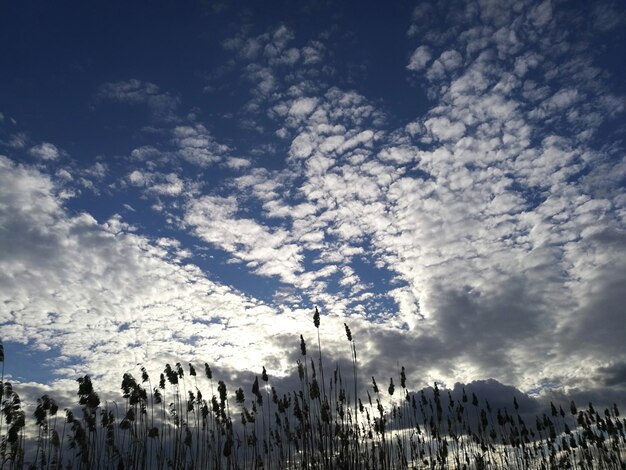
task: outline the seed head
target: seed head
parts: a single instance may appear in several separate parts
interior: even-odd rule
[[[299,359],[297,362],[298,370],[298,372],[300,380],[303,380],[304,378],[304,368],[302,363]]]
[[[223,404],[226,401],[227,397],[227,390],[224,382],[223,381],[219,381],[218,384],[218,391],[220,395],[220,400]]]
[[[165,375],[166,375],[169,382],[173,385],[174,385],[178,384],[178,376],[173,370],[170,365],[171,364],[166,364],[165,369]]]
[[[255,377],[255,381],[254,382],[251,390],[254,395],[258,395],[259,393],[259,388],[258,377]]]
[[[352,334],[350,329],[346,323],[344,323],[344,327],[345,327],[346,334],[348,341],[352,341]]]
[[[316,328],[319,328],[320,322],[320,315],[317,307],[315,307],[314,312],[313,320]]]
[[[300,335],[301,343],[300,341],[301,354],[304,356],[306,356],[306,345],[304,339],[302,335]]]
[[[320,396],[320,391],[318,383],[316,379],[313,379],[313,380],[310,386],[310,395],[312,399],[318,399]]]
[[[377,384],[374,377],[372,376],[373,389],[374,393],[379,393],[379,388],[378,390]]]
[[[56,430],[52,430],[51,435],[51,443],[54,447],[58,449],[60,446],[60,440],[58,432]]]
[[[551,410],[551,415],[554,417],[556,417],[558,413],[556,408],[552,402],[550,402]]]

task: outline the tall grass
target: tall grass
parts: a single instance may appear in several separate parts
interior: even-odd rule
[[[195,367],[190,363],[187,375],[181,364],[166,364],[155,385],[143,366],[139,381],[129,372],[122,376],[120,402],[101,402],[88,375],[77,379],[78,408],[66,408],[63,418],[54,399],[47,395],[38,398],[29,432],[19,396],[4,378],[4,367],[0,389],[0,469],[36,468],[41,469],[385,469],[626,469],[626,423],[616,405],[599,412],[591,404],[580,410],[573,401],[564,408],[556,405],[530,422],[524,419],[513,396],[510,409],[495,409],[472,393],[471,401],[464,389],[460,398],[434,384],[433,389],[410,392],[404,366],[382,393],[374,377],[371,386],[358,393],[358,361],[356,344],[349,326],[345,325],[353,369],[348,380],[337,365],[330,374],[325,370],[319,333],[320,315],[316,308],[312,319],[317,331],[316,361],[308,355],[305,337],[300,335],[300,357],[296,363],[298,386],[292,391],[277,392],[265,367],[252,383],[229,392],[226,383],[219,379],[215,391],[211,367],[205,363],[205,382],[210,385],[208,394],[201,391]],[[4,366],[3,348],[0,342],[0,360]]]

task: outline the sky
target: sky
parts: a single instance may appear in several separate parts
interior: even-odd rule
[[[211,363],[227,378],[266,367],[272,377],[293,373],[301,334],[314,346],[317,332],[311,319],[314,305],[322,312],[320,335],[329,362],[350,360],[343,324],[351,326],[363,378],[397,376],[402,365],[414,387],[491,379],[534,395],[552,392],[622,397],[626,388],[626,160],[624,151],[626,91],[626,9],[622,1],[479,0],[428,2],[274,1],[0,2],[0,331],[10,380],[33,387],[74,387],[77,376],[90,374],[101,389],[117,390],[122,373],[143,366],[159,372],[166,363]]]

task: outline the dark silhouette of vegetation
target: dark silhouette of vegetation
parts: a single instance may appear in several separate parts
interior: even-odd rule
[[[317,362],[308,356],[305,338],[300,336],[300,358],[297,362],[298,389],[279,393],[272,384],[264,366],[251,385],[229,392],[224,381],[218,379],[215,393],[212,369],[205,362],[204,371],[211,393],[202,394],[194,365],[167,364],[154,385],[144,367],[139,380],[129,373],[123,375],[121,386],[123,403],[102,403],[88,375],[77,379],[79,413],[67,407],[62,418],[55,400],[46,394],[39,399],[33,414],[35,434],[28,431],[19,396],[4,378],[4,352],[0,342],[0,361],[3,365],[0,392],[0,468],[73,469],[363,469],[607,469],[625,469],[626,425],[616,405],[599,412],[591,404],[580,410],[573,401],[565,409],[551,403],[551,410],[529,422],[520,413],[516,396],[510,401],[511,409],[495,409],[472,393],[455,398],[449,390],[440,390],[436,383],[429,391],[410,392],[404,366],[399,371],[399,389],[391,376],[386,394],[380,391],[375,379],[360,397],[357,393],[358,363],[356,345],[349,326],[344,325],[352,360],[352,383],[344,378],[339,367],[325,371],[319,334],[320,314],[315,308],[313,322],[318,331]]]

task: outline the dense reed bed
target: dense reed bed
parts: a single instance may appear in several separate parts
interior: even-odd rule
[[[316,308],[312,319],[317,330],[317,349],[310,353],[304,338],[300,335],[300,358],[297,362],[298,387],[288,391],[276,391],[264,366],[253,382],[230,391],[223,380],[214,379],[209,363],[198,373],[194,365],[168,364],[154,382],[144,367],[138,370],[138,379],[126,372],[121,381],[122,401],[102,403],[89,376],[78,377],[78,407],[61,409],[48,394],[38,399],[32,417],[25,415],[17,392],[4,379],[4,354],[0,343],[2,365],[0,431],[0,467],[4,469],[38,468],[45,469],[377,469],[626,469],[626,421],[621,419],[617,405],[598,411],[591,404],[579,409],[573,401],[564,407],[552,404],[549,411],[530,420],[521,413],[516,397],[511,398],[510,407],[493,409],[488,402],[463,389],[460,397],[437,387],[412,393],[407,386],[404,366],[382,391],[373,376],[370,386],[358,393],[358,352],[348,325],[344,325],[353,368],[346,374],[337,366],[326,370],[319,333],[320,315]]]

